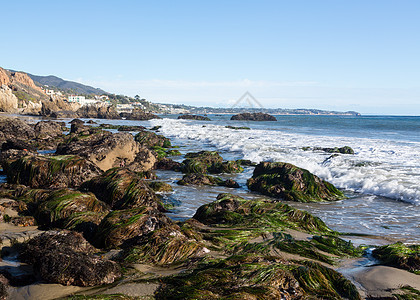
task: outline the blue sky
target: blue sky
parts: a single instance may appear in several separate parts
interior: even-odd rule
[[[52,75],[102,88],[110,92],[133,96],[137,94],[153,102],[182,103],[196,105],[229,106],[246,91],[250,92],[266,107],[354,110],[367,114],[387,114],[420,115],[420,1],[340,1],[336,0],[268,1],[77,1],[17,1],[2,2],[2,45],[0,49],[0,67],[19,70],[39,75]]]

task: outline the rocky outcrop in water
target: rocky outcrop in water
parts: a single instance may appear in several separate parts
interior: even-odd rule
[[[196,173],[192,173],[190,174],[184,175],[182,179],[176,183],[180,185],[196,185],[201,186],[199,185],[220,186],[224,186],[232,188],[240,188],[239,184],[235,181],[231,179],[225,180],[220,179],[222,178],[210,176],[205,174]]]
[[[131,113],[121,113],[120,116],[127,119],[128,120],[143,120],[160,119],[160,117],[152,113],[147,112],[144,110],[139,108],[135,108]]]
[[[80,117],[83,118],[87,118],[108,119],[121,119],[121,117],[117,112],[114,107],[100,102],[96,104],[87,105],[83,106],[77,110],[76,114]]]
[[[291,201],[306,202],[329,201],[339,200],[344,198],[343,193],[337,189],[331,184],[323,180],[306,170],[287,163],[279,162],[274,163],[266,162],[262,162],[256,166],[252,177],[247,182],[248,187],[251,191],[255,191],[273,197]]]
[[[211,119],[207,117],[198,115],[194,115],[186,114],[184,115],[182,115],[178,116],[178,119],[195,120],[204,121],[211,121]]]
[[[243,171],[243,169],[238,162],[234,161],[223,161],[223,158],[215,151],[201,151],[196,153],[187,153],[185,156],[186,159],[182,162],[182,166],[181,170],[185,173],[201,173],[203,174],[208,173],[212,174],[229,173],[239,173]]]
[[[274,116],[264,113],[260,113],[243,113],[235,115],[231,117],[231,120],[236,120],[255,121],[277,121],[277,120]]]

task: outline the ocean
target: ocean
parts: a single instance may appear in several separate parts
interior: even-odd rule
[[[172,139],[174,145],[179,145],[182,153],[204,150],[218,150],[225,159],[248,159],[255,162],[268,161],[281,161],[291,163],[308,170],[337,186],[344,191],[348,199],[336,202],[322,203],[289,203],[295,207],[307,210],[320,217],[332,228],[341,232],[371,234],[394,240],[416,243],[420,243],[420,117],[368,116],[277,116],[278,122],[265,122],[231,121],[229,115],[209,115],[212,121],[177,120],[175,116],[166,116],[162,119],[148,121],[149,126],[161,126],[160,133]],[[181,187],[174,185],[176,191],[170,197],[180,205],[172,214],[173,218],[184,219],[192,216],[200,205],[213,201],[219,192],[233,192],[249,198],[259,196],[248,191],[246,187],[246,180],[252,176],[252,168],[247,168],[243,174],[221,177],[230,177],[239,181],[242,187],[238,190],[216,187]],[[334,156],[322,151],[304,150],[305,147],[341,147],[348,146],[354,148],[355,154]],[[161,172],[160,176],[173,185],[183,175],[175,172]],[[229,125],[239,127],[248,126],[251,130],[234,130],[225,127]],[[122,121],[131,123],[136,121]]]
[[[178,146],[182,154],[204,150],[218,150],[224,159],[248,159],[255,162],[268,161],[279,161],[291,163],[308,170],[343,190],[348,199],[334,202],[314,203],[288,202],[294,207],[306,210],[324,220],[332,229],[345,233],[369,234],[393,241],[402,241],[408,243],[420,243],[420,117],[366,116],[277,116],[278,122],[230,121],[230,115],[208,115],[213,121],[176,120],[177,115],[166,115],[161,119],[146,121],[116,120],[94,120],[98,123],[125,125],[161,126],[159,133],[171,138],[172,144]],[[158,178],[171,184],[174,189],[174,193],[162,195],[167,200],[176,206],[168,215],[175,220],[183,220],[192,217],[199,206],[214,201],[219,193],[226,192],[234,193],[247,198],[256,198],[262,196],[247,190],[246,180],[252,176],[253,167],[247,167],[243,173],[230,175],[226,174],[219,175],[224,179],[231,178],[239,182],[242,188],[180,186],[175,183],[184,175],[171,171],[157,171]],[[305,147],[341,147],[350,145],[355,151],[355,155],[343,154],[335,156],[319,150],[304,150]],[[225,127],[230,125],[238,127],[248,126],[251,130],[236,130]],[[182,162],[183,156],[171,158]]]

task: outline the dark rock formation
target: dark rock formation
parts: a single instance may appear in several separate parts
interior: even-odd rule
[[[121,275],[119,267],[116,263],[109,260],[103,259],[95,255],[96,250],[77,232],[65,231],[49,231],[38,236],[30,240],[23,245],[20,258],[23,261],[34,265],[34,271],[45,281],[51,283],[58,283],[64,285],[91,286],[113,283]]]
[[[345,147],[337,148],[339,147],[331,148],[321,148],[315,147],[314,150],[318,150],[323,151],[329,153],[333,153],[350,154],[354,154],[354,150],[351,147],[347,146],[343,146]]]
[[[9,283],[7,279],[7,278],[0,274],[0,300],[7,300],[8,298],[8,289]]]
[[[15,118],[5,118],[1,117],[0,120],[0,124],[1,140],[5,140],[9,139],[14,140],[21,140],[28,141],[34,139],[36,135],[34,129],[22,120]]]
[[[160,193],[165,193],[172,192],[173,190],[171,185],[165,182],[159,181],[154,181],[152,182],[148,182],[149,187],[154,191]]]
[[[168,217],[151,207],[142,206],[137,208],[112,211],[103,219],[99,226],[98,231],[95,237],[95,245],[101,248],[129,247],[136,243],[142,236],[160,228],[167,226],[173,223]]]
[[[213,174],[226,173],[239,173],[243,171],[243,169],[240,164],[234,161],[230,161],[224,162],[222,157],[215,151],[201,151],[196,153],[188,153],[185,155],[185,159],[182,164],[182,171],[185,173],[209,173]]]
[[[119,126],[117,130],[120,131],[142,131],[146,129],[146,127],[142,126],[133,126],[135,125],[130,126],[124,125],[120,125],[122,126]]]
[[[73,155],[51,156],[40,156],[26,156],[6,165],[7,177],[8,182],[11,183],[23,184],[35,188],[57,188],[76,187],[85,181],[90,179],[100,174],[101,170],[91,162],[79,156]]]
[[[163,170],[171,170],[179,172],[181,170],[182,164],[173,160],[172,159],[163,157],[164,158],[160,158],[156,163],[154,168],[156,169]]]
[[[135,109],[133,109],[132,113],[121,113],[120,116],[129,120],[145,120],[156,119],[160,119],[160,117],[152,113],[149,113],[144,110],[137,108]]]
[[[82,193],[78,191],[67,189],[62,189],[50,193],[46,199],[46,200],[40,203],[35,214],[38,224],[48,226],[62,228],[67,219],[73,219],[73,217],[82,213],[90,212],[102,214],[107,213],[109,210],[108,206],[104,203],[96,198],[94,194],[90,193]]]
[[[262,162],[256,166],[252,177],[248,180],[247,185],[250,190],[259,192],[266,195],[291,201],[306,202],[331,201],[342,199],[344,198],[343,193],[337,189],[331,184],[323,180],[306,170],[287,163],[277,162],[276,163]]]
[[[135,136],[135,140],[141,144],[142,145],[148,148],[159,147],[166,148],[171,147],[171,143],[169,139],[161,135],[157,135],[156,133],[148,131],[141,131]]]
[[[207,117],[198,115],[194,115],[186,114],[184,115],[182,115],[178,116],[178,119],[197,120],[204,121],[211,121],[211,119]]]
[[[112,207],[112,209],[121,209],[134,208],[142,206],[152,207],[155,209],[163,210],[162,206],[155,194],[150,188],[148,184],[143,181],[137,174],[125,168],[113,168],[103,174],[88,181],[83,184],[82,188],[95,194],[97,198],[103,201]]]
[[[235,115],[231,117],[231,120],[237,120],[256,121],[277,121],[277,120],[274,116],[264,113],[260,113],[243,113]]]
[[[189,173],[191,174],[184,175],[182,179],[176,183],[180,185],[201,185],[220,186],[224,186],[234,188],[239,188],[239,184],[235,181],[231,179],[224,181],[220,178],[207,175],[199,173]]]

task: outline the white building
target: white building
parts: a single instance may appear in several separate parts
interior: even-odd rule
[[[70,95],[68,98],[68,102],[75,102],[81,104],[83,106],[97,103],[98,102],[102,102],[94,99],[86,99],[85,96]]]

